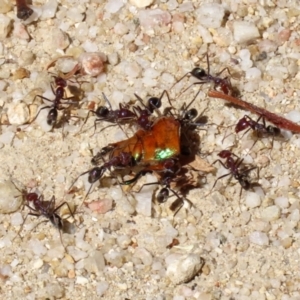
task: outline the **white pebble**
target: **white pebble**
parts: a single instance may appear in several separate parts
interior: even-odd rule
[[[124,73],[128,76],[132,78],[134,78],[138,77],[141,73],[142,71],[142,67],[141,69],[140,65],[135,62],[129,62],[125,64],[124,69]]]
[[[20,22],[16,21],[14,24],[13,34],[15,38],[16,37],[24,40],[29,40],[30,37],[28,33],[24,24]]]
[[[248,191],[246,195],[246,197],[245,202],[247,207],[252,208],[259,207],[261,204],[261,199],[259,195],[257,193],[251,192]]]
[[[81,276],[77,276],[76,279],[76,284],[79,284],[84,285],[88,283],[90,281],[85,277]]]
[[[281,209],[277,206],[275,204],[264,209],[261,214],[261,218],[265,221],[269,221],[269,222],[277,220],[280,216],[281,212]]]
[[[261,78],[262,73],[261,72],[258,68],[254,67],[251,68],[246,70],[245,78],[248,80],[260,80]]]
[[[104,70],[104,64],[107,60],[107,58],[105,54],[100,52],[95,53],[91,52],[92,53],[84,53],[78,58],[81,63],[84,73],[90,75],[94,77],[100,75]]]
[[[43,265],[44,263],[42,259],[39,258],[33,262],[33,267],[32,265],[33,269],[40,269]]]
[[[160,74],[159,72],[152,68],[147,68],[144,73],[144,77],[149,78],[157,78]]]
[[[109,13],[115,13],[117,12],[123,7],[125,3],[121,0],[109,0],[104,7],[104,10],[108,12]]]
[[[14,212],[19,209],[23,201],[22,196],[21,198],[20,192],[11,181],[4,181],[0,183],[0,213],[10,213]]]
[[[75,261],[78,261],[82,259],[87,257],[88,255],[88,253],[84,251],[80,250],[73,246],[69,246],[71,247],[68,247],[68,253],[72,256]]]
[[[85,15],[77,8],[79,7],[73,7],[69,9],[68,8],[67,18],[75,23],[83,22],[81,21],[83,20]]]
[[[259,231],[253,231],[249,236],[249,240],[250,242],[261,246],[268,245],[269,243],[269,239],[266,233]]]
[[[252,23],[251,23],[244,21],[234,21],[233,26],[234,36],[234,40],[238,43],[245,43],[260,37],[259,31],[258,30],[256,26]]]
[[[167,268],[166,274],[168,278],[172,281],[173,284],[178,284],[185,283],[191,280],[198,274],[201,269],[203,265],[203,259],[198,255],[194,254],[190,254],[188,255],[183,255],[169,264]]]
[[[22,224],[23,222],[23,218],[21,213],[19,212],[17,212],[11,215],[11,225],[16,226],[18,226]]]
[[[293,122],[300,122],[300,112],[295,110],[294,110],[292,111],[291,111],[286,115],[287,119],[291,120]]]
[[[144,265],[149,266],[153,263],[153,258],[150,252],[145,249],[145,248],[137,247],[134,253],[134,257],[136,257],[140,259]]]
[[[110,65],[114,66],[118,64],[119,60],[119,58],[118,53],[115,52],[108,55],[108,61]]]
[[[114,32],[119,35],[122,36],[127,33],[128,33],[129,30],[127,26],[122,23],[116,23],[114,27]]]
[[[225,14],[225,10],[222,6],[222,5],[215,3],[208,3],[200,6],[200,8],[195,11],[197,19],[198,22],[202,25],[207,28],[218,28],[220,27],[223,20]]]
[[[281,209],[284,208],[288,208],[289,206],[289,202],[287,198],[285,197],[279,197],[274,200],[275,204],[281,208]]]
[[[139,8],[143,8],[151,5],[154,1],[152,0],[130,0],[130,3],[135,6]]]
[[[57,8],[58,4],[56,0],[48,0],[48,2],[44,4],[44,6],[42,8],[42,14],[40,18],[42,20],[50,19],[54,17],[57,10]]]
[[[164,26],[168,25],[171,21],[171,15],[169,12],[161,10],[162,9],[155,9],[151,10],[143,10],[139,11],[138,16],[141,26],[145,28],[146,29],[150,29],[156,26]]]
[[[10,18],[3,14],[0,14],[0,40],[2,40],[6,38],[12,27],[12,23]]]
[[[9,121],[11,125],[20,125],[24,124],[29,121],[29,110],[27,105],[23,102],[20,102],[16,103],[10,103],[8,107],[7,114]]]
[[[198,27],[197,25],[197,28],[199,32],[199,34],[202,38],[204,43],[209,44],[207,43],[212,43],[213,41],[213,39],[211,33],[203,26],[199,25]]]
[[[101,282],[96,285],[96,290],[97,294],[99,297],[103,296],[103,295],[106,291],[108,289],[109,285],[107,282]]]
[[[125,249],[130,245],[131,241],[130,237],[127,235],[122,235],[117,237],[117,242],[119,246],[123,249]]]
[[[0,136],[0,144],[11,144],[15,135],[14,132],[10,131],[9,131],[2,133]],[[1,149],[3,146],[4,145],[1,145]]]

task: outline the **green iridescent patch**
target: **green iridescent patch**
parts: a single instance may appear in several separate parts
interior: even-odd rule
[[[155,159],[156,160],[164,160],[169,158],[173,156],[175,152],[176,151],[174,151],[169,148],[165,149],[162,149],[156,150]]]

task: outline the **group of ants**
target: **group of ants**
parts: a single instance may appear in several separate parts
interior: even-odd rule
[[[200,92],[200,88],[192,101],[187,105],[183,105],[180,110],[174,111],[168,92],[164,91],[160,97],[150,97],[145,105],[141,98],[135,94],[140,105],[129,105],[119,104],[119,109],[113,109],[108,99],[102,94],[108,106],[100,106],[95,110],[90,110],[82,126],[82,128],[91,114],[95,115],[94,126],[95,131],[98,123],[106,122],[118,126],[135,124],[137,128],[134,135],[122,141],[110,144],[101,149],[91,160],[94,167],[79,175],[73,183],[71,188],[81,176],[87,174],[90,187],[83,201],[89,194],[93,185],[101,179],[106,171],[110,171],[113,176],[121,175],[122,180],[117,182],[121,185],[130,185],[135,183],[143,176],[148,173],[154,173],[158,178],[157,182],[144,184],[141,188],[146,185],[157,184],[163,186],[157,194],[156,199],[159,203],[163,203],[171,196],[177,199],[171,204],[170,208],[176,215],[186,200],[178,184],[179,192],[174,190],[174,184],[186,181],[186,170],[184,166],[193,159],[199,153],[199,147],[191,142],[197,140],[195,132],[203,125],[203,116],[194,108],[190,108]],[[56,207],[54,195],[49,201],[44,200],[44,196],[34,192],[27,192],[25,189],[21,191],[24,202],[29,211],[18,233],[19,236],[28,215],[38,217],[42,216],[52,223],[59,230],[61,242],[62,242],[61,232],[64,232],[67,219],[61,217],[59,211],[64,205],[69,209],[69,217],[74,217],[74,212],[66,201]],[[28,123],[30,124],[36,119],[42,110],[48,109],[47,124],[54,127],[58,122],[58,112],[63,111],[78,103],[71,97],[66,97],[66,90],[69,80],[59,76],[53,76],[54,80],[51,84],[52,91],[55,96],[53,100],[37,95],[37,97],[49,103],[38,111],[35,117]],[[225,177],[230,176],[237,180],[241,186],[241,190],[248,190],[253,186],[249,178],[249,172],[258,167],[244,165],[243,160],[229,150],[223,150],[218,153],[219,158],[213,164],[218,162],[229,172],[217,178],[211,190],[213,190],[218,180]],[[208,55],[207,56],[207,70],[197,67],[179,79],[176,84],[189,74],[198,80],[191,85],[202,85],[210,82],[215,90],[225,95],[231,95],[237,91],[232,85],[229,77],[220,77],[225,70],[231,75],[227,67],[214,76],[210,74]],[[266,124],[264,116],[260,116],[256,122],[250,116],[245,115],[236,124],[235,133],[252,130],[259,136],[269,136],[273,138],[281,134],[280,128]],[[170,105],[161,112],[162,98],[166,95]],[[132,176],[124,181],[125,176]]]

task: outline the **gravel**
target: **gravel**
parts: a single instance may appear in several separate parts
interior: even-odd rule
[[[257,137],[252,131],[234,134],[234,126],[247,113],[254,121],[259,117],[206,96],[210,84],[194,85],[183,93],[196,80],[188,76],[174,86],[178,79],[197,66],[207,70],[206,52],[210,62],[210,74],[214,75],[226,68],[220,77],[229,76],[245,100],[299,123],[299,16],[298,1],[277,1],[276,6],[270,1],[253,1],[249,4],[241,1],[179,1],[123,0],[97,1],[86,0],[34,1],[30,6],[35,12],[25,21],[18,20],[11,1],[3,0],[0,9],[0,110],[1,114],[0,151],[1,172],[0,177],[0,276],[3,287],[1,291],[4,299],[123,299],[204,299],[272,299],[291,300],[298,299],[300,286],[295,280],[299,273],[299,224],[300,220],[299,165],[300,137],[284,130],[283,137]],[[145,101],[151,96],[160,96],[164,89],[168,91],[175,112],[191,101],[200,87],[199,97],[190,105],[208,117],[208,122],[198,129],[202,162],[211,170],[206,173],[197,170],[198,157],[187,170],[192,182],[201,173],[201,186],[186,193],[184,206],[175,216],[168,206],[175,200],[173,193],[163,205],[153,201],[161,188],[154,183],[141,188],[143,184],[157,182],[157,177],[149,174],[139,179],[134,186],[121,186],[110,172],[93,186],[89,195],[85,198],[90,185],[85,174],[69,189],[79,175],[91,168],[90,157],[106,145],[126,138],[135,132],[135,126],[112,126],[107,122],[98,122],[95,134],[92,113],[83,126],[87,111],[108,103],[102,97],[103,92],[115,110],[121,103],[136,104],[135,92]],[[51,102],[34,96],[40,95],[51,100],[55,98],[50,85],[53,74],[72,72],[77,67],[81,75],[67,82],[84,91],[78,108],[72,108],[71,114],[82,118],[72,117],[65,125],[49,126],[46,120]],[[55,194],[57,206],[65,201],[77,209],[73,219],[64,208],[56,212],[70,225],[71,231],[61,232],[44,218],[27,216],[29,209],[23,206],[23,197],[11,181],[28,191],[37,191],[47,201]],[[244,159],[243,163],[256,165],[259,170],[249,172],[250,179],[259,185],[242,192],[238,181],[229,177],[219,179],[212,190],[216,179],[229,172],[217,162],[214,170],[209,166],[217,160],[220,150],[230,150]],[[165,95],[162,99],[163,107],[170,106]],[[64,96],[71,97],[75,90],[70,88]]]

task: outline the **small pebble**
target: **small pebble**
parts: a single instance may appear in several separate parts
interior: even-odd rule
[[[202,267],[204,263],[203,259],[198,255],[194,254],[190,254],[188,255],[183,255],[173,261],[168,265],[166,273],[167,277],[171,280],[173,284],[179,284],[188,282],[191,280],[198,274]]]
[[[86,285],[89,281],[86,277],[81,276],[77,276],[76,279],[76,284]]]
[[[136,257],[140,259],[144,265],[148,266],[152,265],[153,261],[153,257],[152,257],[151,253],[144,248],[138,247],[140,248],[136,248],[134,255],[134,257]]]
[[[87,52],[89,53],[84,53],[80,55],[79,60],[81,63],[83,72],[94,77],[95,77],[101,74],[104,70],[104,64],[107,60],[107,58],[105,54],[100,52],[97,53],[93,52]]]
[[[138,16],[141,26],[145,28],[146,29],[151,29],[156,26],[164,26],[168,25],[171,21],[172,18],[170,13],[166,11],[164,11],[160,9],[154,9],[152,10],[140,10],[138,14]]]
[[[108,12],[109,13],[116,13],[123,7],[125,3],[121,0],[108,0],[105,6],[104,5],[104,10]]]
[[[269,221],[269,222],[277,220],[280,217],[281,211],[279,207],[275,205],[273,205],[266,208],[262,211],[261,216],[264,221]]]
[[[48,0],[44,5],[42,8],[42,15],[41,13],[40,19],[43,20],[50,19],[54,17],[57,10],[57,8],[58,4],[56,0]]]
[[[40,269],[43,265],[44,263],[42,259],[39,258],[33,262],[33,267],[32,265],[33,269]]]
[[[286,118],[292,121],[292,122],[296,122],[296,123],[300,122],[300,112],[296,110],[292,110],[294,111],[290,111],[286,116]]]
[[[25,40],[29,40],[30,37],[28,33],[24,24],[20,22],[15,22],[14,25],[13,33],[14,37],[19,38]]]
[[[223,6],[219,4],[215,3],[207,3],[201,5],[200,8],[195,11],[197,19],[198,22],[202,25],[207,28],[218,28],[220,27],[223,20],[225,14],[225,10]]]
[[[130,3],[135,6],[139,8],[143,8],[151,5],[154,1],[155,0],[130,0]]]
[[[248,191],[246,195],[245,204],[246,202],[247,207],[252,208],[259,207],[261,204],[261,199],[259,195],[257,193],[251,192]]]
[[[9,0],[2,0],[0,7],[0,14],[4,14],[12,10],[13,8],[12,2]]]
[[[264,246],[269,244],[269,239],[266,233],[259,231],[253,231],[249,236],[249,241],[254,244],[261,245],[259,246]]]
[[[112,199],[101,199],[103,200],[94,201],[87,204],[88,207],[93,211],[101,214],[105,214],[107,212],[112,209],[113,202]]]
[[[233,25],[234,39],[237,43],[245,43],[253,40],[260,37],[260,34],[257,27],[253,24],[245,21],[234,21]]]
[[[275,199],[274,202],[276,205],[282,209],[284,208],[288,208],[289,206],[289,202],[287,198],[285,197],[279,197]]]
[[[16,211],[19,209],[23,202],[20,191],[19,191],[11,181],[4,181],[0,183],[0,213],[11,213]]]
[[[109,285],[107,282],[101,282],[96,285],[96,290],[97,294],[99,297],[103,296],[107,289],[108,289]]]
[[[3,14],[0,14],[0,40],[4,40],[7,36],[11,30],[12,28],[12,23],[10,18]],[[2,6],[2,3],[1,4]]]

